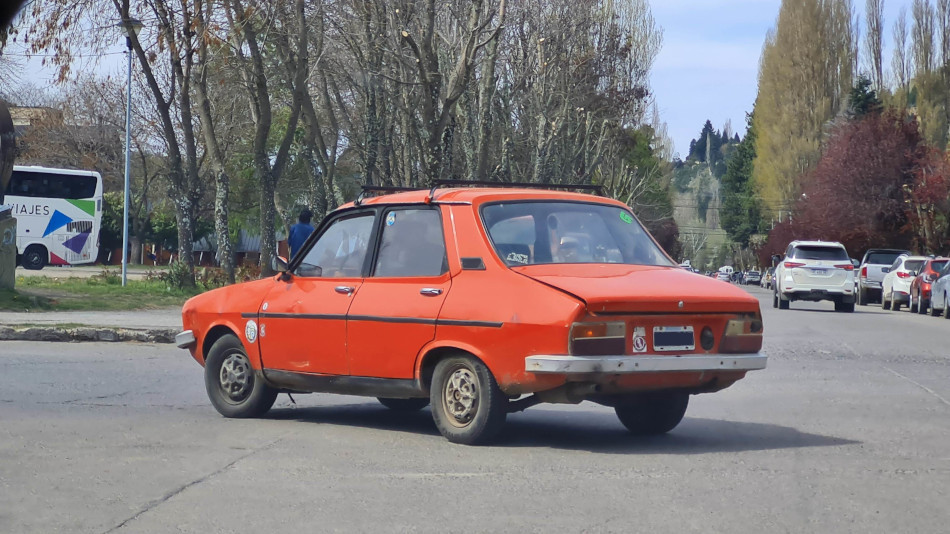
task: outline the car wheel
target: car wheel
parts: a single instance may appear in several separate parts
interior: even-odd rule
[[[665,392],[661,391],[629,396],[615,406],[615,411],[622,424],[633,434],[643,436],[664,434],[676,427],[681,421],[688,407],[689,394],[681,391]]]
[[[780,293],[777,293],[778,303],[778,308],[782,310],[788,310],[790,306],[790,300],[783,298]]]
[[[933,303],[933,299],[931,299],[929,303],[929,310],[930,314],[932,317],[936,317],[940,315],[940,311],[934,307]]]
[[[377,400],[384,406],[394,411],[401,412],[414,412],[422,409],[429,405],[430,401],[428,398],[388,398],[378,397]]]
[[[888,300],[882,289],[881,300],[881,306],[883,310],[889,310],[891,306],[890,302]]]
[[[950,319],[950,304],[948,304],[947,295],[944,295],[944,306],[942,314],[945,319]]]
[[[834,301],[836,312],[841,312],[850,313],[854,312],[855,307],[855,303],[851,302],[852,303],[846,303],[839,300]]]
[[[48,253],[44,246],[38,245],[30,245],[23,254],[21,260],[21,265],[28,270],[40,270],[48,263]]]
[[[893,298],[893,294],[892,293],[891,305],[892,311],[899,312],[902,306],[902,302]]]
[[[209,398],[216,409],[221,415],[231,418],[245,418],[258,417],[266,413],[273,405],[278,394],[277,390],[264,383],[251,366],[246,351],[238,338],[232,335],[225,335],[216,341],[209,350],[205,365],[205,383]]]
[[[435,368],[430,389],[430,402],[434,421],[441,434],[451,442],[472,445],[485,443],[495,436],[503,426],[507,417],[508,399],[498,386],[490,370],[481,362],[474,358],[466,356],[454,356],[439,362]]]
[[[928,310],[930,303],[930,299],[926,299],[920,298],[918,301],[918,313],[922,315],[926,314]]]
[[[913,296],[911,294],[908,306],[908,311],[911,313],[918,313],[918,311],[919,303],[915,303]]]
[[[867,297],[866,290],[859,286],[856,292],[856,300],[857,304],[862,306],[867,305]]]
[[[773,291],[773,308],[778,308],[779,304],[779,297],[777,291]]]

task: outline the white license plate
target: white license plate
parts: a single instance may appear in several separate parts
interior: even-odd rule
[[[659,352],[666,351],[689,351],[695,349],[695,338],[693,326],[657,326],[653,328],[653,346],[654,350]]]

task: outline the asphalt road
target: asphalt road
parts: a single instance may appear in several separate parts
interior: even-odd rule
[[[752,288],[762,300],[769,366],[722,392],[693,397],[685,421],[667,436],[646,439],[629,437],[609,409],[588,403],[577,406],[544,405],[511,416],[501,441],[492,447],[452,446],[438,435],[428,410],[406,416],[389,412],[371,399],[324,395],[299,396],[295,408],[284,395],[266,420],[226,420],[217,415],[204,396],[201,368],[183,351],[164,345],[0,342],[0,532],[500,532],[946,532],[950,519],[950,366],[948,362],[950,320],[859,307],[854,314],[833,313],[831,303],[793,303],[790,311],[773,310],[768,293]]]

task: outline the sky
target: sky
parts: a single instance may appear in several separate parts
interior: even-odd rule
[[[686,157],[691,139],[698,137],[704,123],[708,118],[720,131],[729,120],[733,132],[744,135],[746,113],[751,111],[756,96],[759,59],[766,34],[775,23],[782,0],[649,0],[656,23],[663,31],[663,46],[654,64],[651,76],[651,85],[662,120],[666,122],[675,146],[674,152]],[[125,77],[124,41],[116,34],[116,42],[94,66],[91,57],[76,69],[93,68],[114,76]],[[890,63],[891,27],[902,5],[910,10],[911,0],[884,0],[885,29],[885,67]],[[54,80],[55,71],[41,66],[37,58],[25,64],[19,78],[41,86]],[[863,26],[864,0],[852,0]],[[18,53],[14,46],[8,53]]]
[[[751,111],[756,97],[759,60],[767,31],[774,26],[781,4],[781,0],[651,0],[651,8],[657,24],[663,31],[663,47],[654,64],[651,79],[651,85],[662,120],[666,122],[675,146],[673,151],[684,158],[688,153],[690,140],[698,137],[705,121],[709,119],[715,128],[721,130],[727,121],[731,121],[732,131],[744,136],[746,113]],[[884,0],[884,15],[885,67],[890,61],[891,27],[901,7],[907,6],[909,22],[911,0]],[[864,0],[852,0],[863,27]]]

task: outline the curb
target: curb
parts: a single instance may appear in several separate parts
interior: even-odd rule
[[[80,327],[75,328],[41,327],[17,328],[0,326],[0,341],[34,341],[57,342],[131,342],[162,343],[169,344],[174,342],[175,336],[178,332],[170,329],[162,329],[142,330],[115,328]]]

